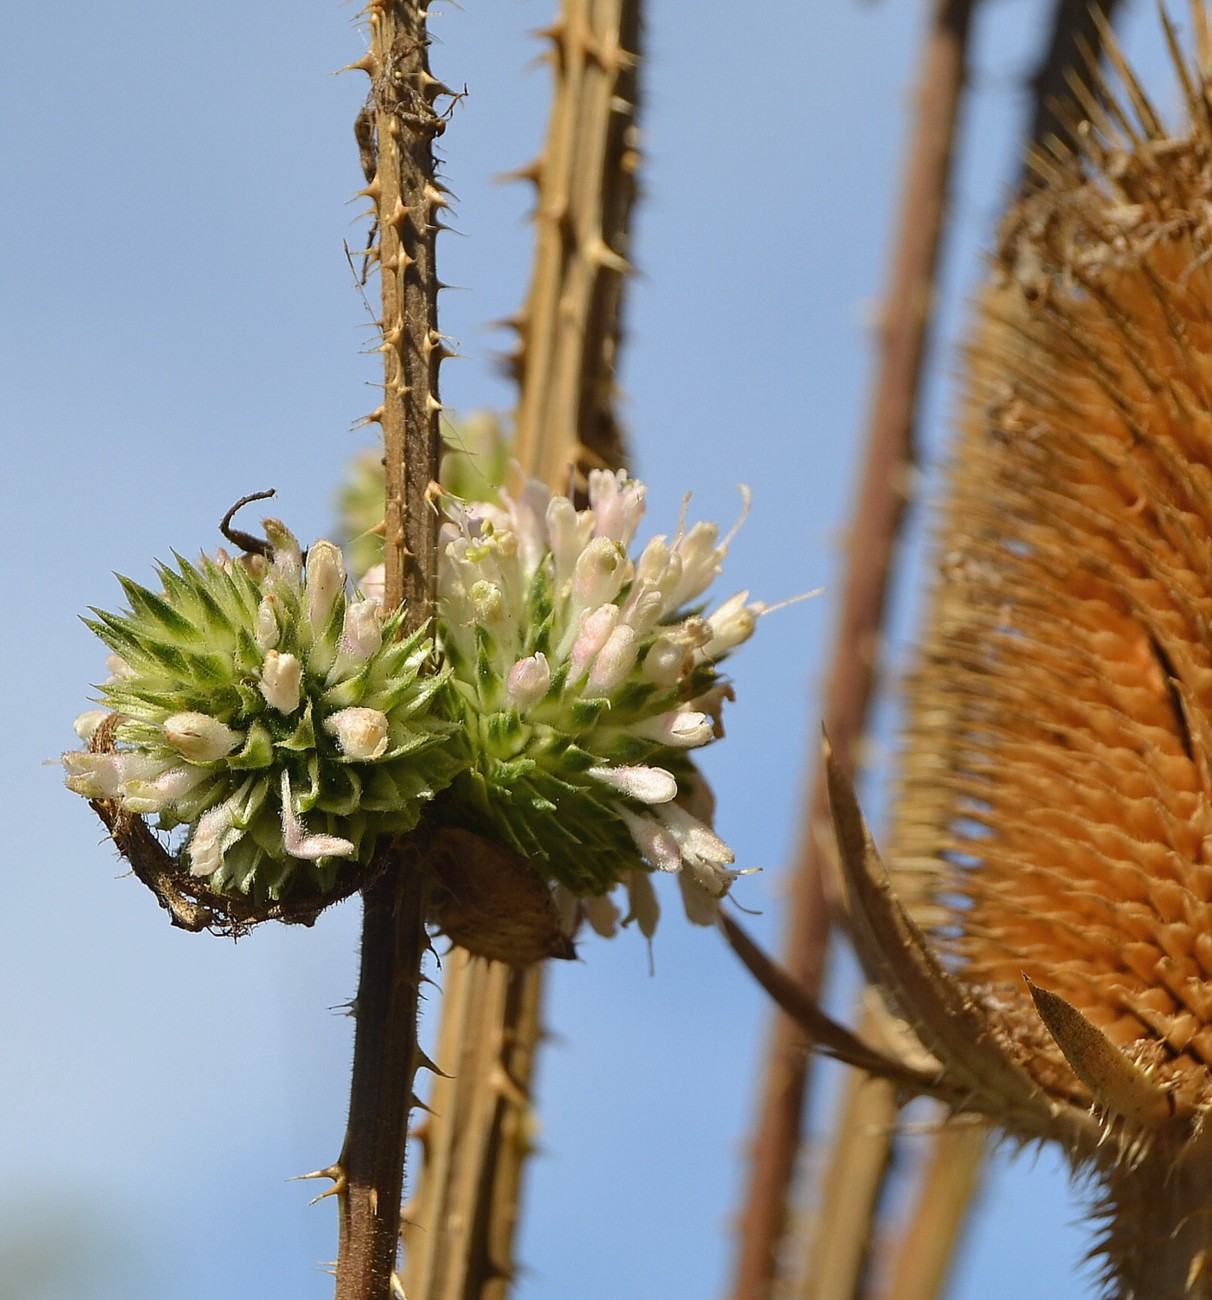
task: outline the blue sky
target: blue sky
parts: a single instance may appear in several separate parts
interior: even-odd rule
[[[332,1203],[306,1208],[315,1186],[285,1180],[335,1158],[343,1132],[358,919],[355,903],[332,909],[312,931],[265,927],[238,944],[176,932],[120,865],[84,804],[65,793],[53,763],[102,668],[102,649],[76,619],[87,606],[121,603],[113,571],[148,580],[152,558],[214,546],[216,522],[235,497],[272,484],[281,514],[305,540],[331,531],[333,486],[365,438],[350,428],[375,402],[368,321],[341,249],[366,237],[346,199],[361,183],[350,124],[365,90],[358,75],[330,76],[364,49],[350,4],[66,2],[53,6],[7,5],[0,17],[0,125],[8,180],[1,248],[0,392],[11,552],[3,570],[10,674],[0,764],[10,797],[0,951],[7,992],[0,1002],[0,1297],[158,1300],[331,1295],[320,1262],[336,1253]],[[744,481],[755,499],[722,584],[773,601],[822,585],[827,593],[769,618],[734,662],[738,699],[708,766],[719,796],[719,826],[744,865],[766,868],[737,890],[759,936],[775,946],[833,616],[855,453],[872,372],[871,322],[881,289],[924,5],[903,0],[806,6],[652,2],[646,37],[645,167],[623,377],[637,470],[650,484],[650,531],[668,531],[689,489],[693,516],[733,520]],[[715,934],[685,925],[671,890],[651,975],[640,937],[584,941],[581,961],[553,972],[547,1011],[553,1035],[538,1077],[542,1148],[528,1179],[519,1300],[722,1295],[767,1008]],[[467,93],[442,140],[457,229],[439,242],[443,323],[467,357],[444,367],[443,398],[459,411],[510,403],[493,358],[509,341],[489,324],[517,310],[529,265],[528,191],[492,180],[538,151],[547,81],[528,34],[552,16],[539,0],[499,0],[436,12],[434,70]],[[956,337],[1009,176],[1043,2],[1000,0],[982,13],[923,436],[929,470],[943,447]],[[998,1166],[952,1289],[954,1298],[1078,1295],[1079,1203],[1048,1156]],[[1160,63],[1149,5],[1130,12],[1126,38],[1145,70]],[[915,599],[913,565],[898,597],[890,666],[899,665]]]

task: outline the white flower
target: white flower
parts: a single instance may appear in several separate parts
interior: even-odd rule
[[[309,835],[294,809],[288,772],[283,771],[281,778],[281,795],[283,839],[286,852],[291,857],[308,861],[314,861],[324,857],[352,856],[356,851],[356,846],[348,840],[339,837],[323,834]]]
[[[667,746],[691,748],[703,745],[714,739],[714,729],[711,717],[707,713],[690,710],[682,710],[669,712],[636,724],[633,728],[634,733]]]

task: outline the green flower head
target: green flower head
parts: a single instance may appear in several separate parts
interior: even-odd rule
[[[628,552],[644,512],[645,486],[620,472],[595,471],[589,475],[589,508],[578,511],[570,500],[531,482],[515,500],[502,491],[499,503],[458,508],[445,528],[439,579],[437,639],[454,688],[442,697],[456,724],[465,767],[441,801],[440,814],[521,854],[564,897],[580,899],[597,929],[612,930],[618,914],[606,894],[619,883],[629,891],[629,914],[649,934],[658,914],[651,872],[676,874],[690,919],[707,924],[736,876],[731,849],[710,829],[710,794],[689,753],[720,735],[719,714],[732,689],[719,672],[719,660],[749,636],[765,607],[738,594],[707,615],[701,602],[728,549],[714,523],[680,524],[672,537],[655,536],[633,560]],[[364,585],[374,591],[376,573]]]
[[[111,678],[100,687],[102,710],[81,715],[76,730],[90,748],[64,755],[68,787],[93,800],[116,801],[126,814],[155,815],[160,830],[187,827],[180,863],[214,891],[266,903],[298,890],[324,895],[372,855],[377,837],[411,830],[426,803],[457,771],[448,724],[436,715],[434,704],[448,673],[421,672],[433,649],[422,631],[401,639],[399,613],[386,616],[374,599],[349,598],[342,554],[330,541],[318,541],[304,555],[292,534],[278,521],[265,521],[273,559],[253,556],[160,566],[161,594],[120,578],[130,609],[119,615],[98,611],[87,623],[111,650]]]

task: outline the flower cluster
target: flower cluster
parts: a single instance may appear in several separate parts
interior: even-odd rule
[[[400,638],[400,615],[383,613],[373,570],[350,599],[341,554],[330,541],[317,542],[305,556],[283,524],[265,521],[272,555],[160,567],[161,595],[123,579],[130,611],[88,623],[112,650],[112,678],[100,690],[104,710],[81,715],[76,729],[89,748],[63,757],[72,790],[137,815],[155,815],[160,830],[187,827],[180,864],[216,892],[274,901],[299,888],[323,895],[368,860],[379,837],[410,830],[430,799],[434,824],[470,831],[521,856],[564,904],[582,899],[594,926],[609,932],[619,916],[606,894],[621,882],[630,892],[630,916],[650,935],[658,912],[650,872],[677,874],[691,920],[706,924],[736,876],[732,853],[710,827],[711,798],[689,754],[720,734],[720,708],[732,689],[718,674],[718,660],[750,634],[763,607],[738,594],[708,615],[700,603],[728,549],[714,524],[680,522],[673,537],[654,537],[633,560],[628,552],[644,510],[645,487],[622,473],[592,473],[587,510],[534,484],[494,505],[456,506],[444,528],[434,645],[420,633]],[[439,671],[421,671],[436,647]]]
[[[221,559],[159,567],[162,595],[121,578],[130,609],[124,616],[97,611],[88,624],[109,647],[112,677],[100,688],[104,710],[82,714],[75,728],[90,749],[64,755],[68,787],[90,799],[119,801],[126,813],[156,815],[160,830],[189,827],[182,857],[190,873],[218,891],[274,900],[301,886],[322,893],[331,890],[343,862],[367,860],[378,836],[412,829],[423,805],[455,772],[447,738],[451,729],[432,705],[447,675],[419,673],[433,646],[419,633],[400,640],[398,615],[385,616],[377,600],[347,598],[345,567],[338,547],[320,540],[303,556],[297,541],[279,522],[267,520],[274,558]]]
[[[717,662],[751,634],[761,607],[740,593],[706,616],[698,605],[728,550],[714,523],[679,524],[675,535],[653,537],[634,560],[627,554],[644,512],[645,486],[621,473],[595,471],[589,475],[589,509],[577,511],[569,500],[532,483],[515,500],[503,493],[500,506],[475,506],[448,524],[439,584],[439,643],[451,673],[468,768],[455,782],[461,817],[516,849],[544,874],[590,903],[590,919],[609,930],[614,911],[603,896],[618,881],[629,887],[632,916],[649,932],[656,919],[649,870],[677,873],[690,919],[706,924],[735,877],[732,850],[710,829],[710,794],[688,755],[720,734],[720,708],[732,690],[718,675]]]

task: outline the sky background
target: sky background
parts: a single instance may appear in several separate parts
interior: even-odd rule
[[[0,770],[9,795],[0,878],[0,1300],[189,1300],[329,1297],[337,1227],[332,1202],[306,1207],[317,1185],[285,1180],[336,1158],[344,1128],[358,921],[356,901],[331,909],[312,930],[266,926],[239,943],[179,932],[120,865],[87,806],[64,791],[57,763],[105,655],[76,617],[89,605],[120,606],[115,570],[147,582],[154,559],[216,546],[218,518],[240,494],[275,485],[275,509],[305,541],[332,531],[334,485],[367,436],[351,426],[376,403],[368,318],[341,249],[366,240],[347,198],[362,183],[350,124],[366,89],[360,74],[329,75],[365,49],[351,5],[214,0],[204,5],[64,0],[55,6],[5,5],[0,13],[0,123],[6,182],[0,217],[0,420],[10,552],[2,568],[8,663]],[[671,530],[684,492],[694,490],[691,518],[735,519],[744,482],[755,502],[719,586],[773,602],[822,585],[826,594],[770,617],[732,663],[738,697],[707,767],[719,795],[718,826],[744,865],[765,868],[736,889],[759,937],[775,948],[832,625],[857,446],[872,377],[872,323],[884,276],[924,7],[921,2],[738,5],[720,0],[652,0],[645,40],[644,171],[622,376],[636,471],[650,483],[648,533]],[[642,938],[589,939],[549,980],[550,1041],[537,1079],[542,1151],[529,1168],[517,1300],[722,1296],[768,1008],[716,934],[686,925],[670,888],[651,975]],[[443,397],[455,410],[510,406],[496,358],[510,340],[489,324],[513,314],[523,297],[531,246],[527,189],[492,180],[538,152],[548,81],[530,33],[552,18],[540,0],[470,1],[434,12],[434,71],[466,91],[442,140],[457,229],[439,241],[442,322],[467,357],[443,367]],[[1047,6],[1038,0],[991,0],[982,8],[923,434],[928,471],[942,454],[958,330],[1016,161],[1024,93]],[[998,1162],[951,1288],[952,1299],[1083,1295],[1081,1204],[1048,1154]],[[1124,40],[1165,106],[1173,103],[1149,4],[1128,11]],[[902,665],[917,580],[911,564],[898,596],[889,669]],[[816,1132],[837,1075],[824,1072],[817,1095]],[[885,708],[873,755],[877,774],[890,736]]]

